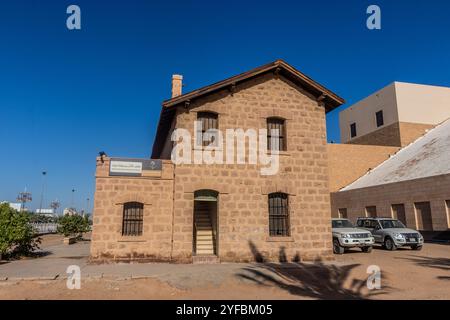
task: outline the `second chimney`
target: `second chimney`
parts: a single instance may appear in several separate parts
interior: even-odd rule
[[[182,82],[183,76],[181,75],[173,75],[172,78],[172,98],[182,95]]]

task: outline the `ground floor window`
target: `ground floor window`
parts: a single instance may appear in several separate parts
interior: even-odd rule
[[[270,236],[290,236],[289,210],[288,203],[288,195],[284,193],[273,193],[269,195],[269,230]]]
[[[404,204],[392,204],[391,208],[392,210],[392,215],[394,219],[398,219],[400,221],[406,226],[407,225],[406,220],[405,208]]]
[[[339,208],[338,210],[338,214],[339,218],[346,219],[348,218],[347,212],[347,208]]]
[[[430,202],[416,202],[414,204],[416,212],[417,224],[418,231],[419,230],[433,231],[432,220],[431,207]]]
[[[366,217],[377,217],[377,210],[376,206],[368,206],[365,208],[366,212]]]
[[[122,235],[127,236],[138,236],[142,235],[143,225],[143,210],[144,204],[137,202],[130,202],[124,204],[123,217],[122,231]]]

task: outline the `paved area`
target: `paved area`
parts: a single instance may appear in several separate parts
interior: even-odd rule
[[[374,298],[379,299],[450,299],[450,246],[442,244],[426,244],[421,252],[408,249],[400,249],[392,253],[378,248],[369,254],[354,250],[340,256],[333,263],[249,264],[226,263],[213,265],[188,265],[160,263],[132,264],[123,263],[95,265],[88,264],[89,241],[80,242],[69,246],[63,245],[60,238],[44,239],[42,253],[42,257],[0,263],[0,299],[19,298],[41,299],[68,298],[112,299],[116,298],[145,299],[242,299],[348,299]],[[78,265],[81,269],[83,290],[75,292],[65,288],[66,270],[69,265]],[[371,265],[379,265],[382,275],[382,288],[378,290],[368,290],[366,286],[367,268]]]

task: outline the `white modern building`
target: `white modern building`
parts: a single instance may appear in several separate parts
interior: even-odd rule
[[[341,138],[341,143],[393,146],[401,147],[408,145],[428,130],[450,118],[450,88],[444,87],[398,82],[394,82],[341,112],[339,118]]]

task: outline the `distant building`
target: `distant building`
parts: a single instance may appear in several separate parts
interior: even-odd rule
[[[64,216],[69,215],[69,216],[78,215],[78,213],[75,208],[66,208],[63,210],[63,214]]]
[[[36,211],[34,211],[38,214],[44,214],[42,215],[48,214],[52,215],[56,213],[55,212],[54,209],[36,209]]]
[[[341,182],[346,181],[345,186],[340,185],[338,190],[331,189],[331,208],[333,217],[349,218],[354,221],[358,217],[390,217],[399,219],[410,228],[426,231],[444,231],[450,228],[450,88],[446,88],[399,83],[396,82],[342,112],[340,117],[342,141],[349,143],[340,145],[330,156],[330,167],[335,177],[341,177]],[[356,123],[356,136],[351,138],[351,123]],[[381,129],[375,129],[376,123],[381,119]],[[401,147],[398,152],[386,146]],[[350,166],[341,163],[346,157]],[[360,148],[366,148],[365,152],[358,154]],[[360,173],[359,177],[354,176],[355,171]],[[381,118],[376,114],[382,110]],[[339,161],[342,165],[336,170]],[[341,154],[335,153],[338,148]],[[332,173],[330,179],[335,180]]]
[[[5,201],[1,202],[0,203],[0,204],[4,204],[5,203],[9,204],[9,206],[13,209],[18,210],[16,211],[21,211],[22,204],[20,203],[13,203]]]
[[[342,143],[404,147],[423,135],[425,131],[450,118],[450,88],[399,82],[395,82],[382,89],[342,111],[339,116],[339,120]]]

